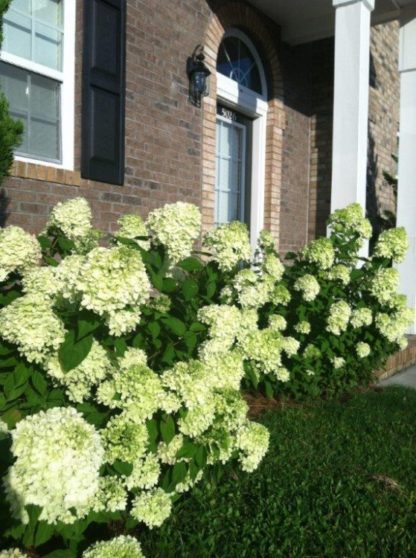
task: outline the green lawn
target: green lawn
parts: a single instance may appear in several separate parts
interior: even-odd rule
[[[328,402],[266,413],[260,419],[271,431],[271,444],[269,452],[257,473],[249,475],[228,471],[215,490],[202,483],[192,496],[179,503],[173,516],[162,528],[140,535],[145,555],[154,558],[278,558],[327,558],[412,558],[416,557],[416,391],[397,388],[355,395],[345,402]]]

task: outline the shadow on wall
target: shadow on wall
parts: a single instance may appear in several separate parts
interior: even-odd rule
[[[7,210],[10,203],[10,197],[9,199],[7,195],[5,189],[1,189],[0,192],[0,227],[4,227],[10,214]]]

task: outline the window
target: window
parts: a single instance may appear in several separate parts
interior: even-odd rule
[[[4,17],[4,40],[0,57],[0,88],[8,99],[12,116],[22,121],[24,125],[23,142],[15,151],[18,156],[72,169],[73,160],[74,66],[75,16],[75,2],[70,0],[12,0],[11,6]]]
[[[255,57],[243,40],[235,36],[230,36],[224,38],[220,46],[217,62],[217,71],[235,81],[239,84],[244,86],[260,94],[262,93],[262,87],[260,74]]]

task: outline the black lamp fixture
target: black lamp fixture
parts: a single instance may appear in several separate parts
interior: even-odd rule
[[[194,106],[199,107],[201,106],[201,98],[208,95],[208,84],[207,79],[211,73],[210,71],[204,63],[205,58],[202,45],[197,45],[193,52],[191,57],[188,57],[187,64],[187,72],[189,80],[189,100]]]

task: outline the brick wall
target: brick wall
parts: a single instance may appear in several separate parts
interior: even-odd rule
[[[3,222],[21,224],[36,232],[42,227],[51,208],[57,201],[79,195],[84,196],[91,202],[97,225],[107,229],[114,229],[117,218],[125,212],[138,211],[143,215],[153,208],[168,202],[184,199],[197,204],[201,204],[201,112],[187,102],[188,82],[185,67],[187,58],[198,43],[203,41],[203,34],[210,16],[210,11],[205,0],[175,0],[171,3],[164,0],[127,0],[126,138],[126,167],[125,184],[120,187],[80,179],[80,148],[82,45],[82,1],[77,0],[76,81],[75,172],[70,172],[48,168],[41,165],[16,164],[12,172],[15,176],[5,182],[0,200]]]
[[[0,218],[2,223],[20,224],[34,231],[41,229],[52,206],[58,201],[78,195],[84,196],[91,202],[96,226],[111,230],[115,228],[118,217],[126,212],[137,211],[145,217],[149,210],[168,202],[186,200],[202,206],[205,227],[209,227],[213,219],[215,172],[215,117],[216,93],[215,73],[211,80],[210,96],[205,98],[202,110],[188,104],[188,81],[185,70],[186,60],[198,43],[205,44],[208,65],[215,71],[217,51],[225,29],[231,26],[241,27],[252,38],[264,60],[269,82],[270,96],[267,120],[265,198],[265,226],[274,233],[282,252],[299,248],[309,239],[325,232],[325,222],[330,208],[333,62],[333,40],[329,39],[294,48],[281,44],[279,26],[244,1],[226,0],[127,0],[126,173],[124,186],[114,186],[80,179],[80,149],[82,42],[82,0],[77,0],[75,147],[75,170],[70,172],[32,164],[16,163],[0,194]],[[378,198],[386,206],[391,206],[391,194],[383,184],[382,169],[393,169],[390,154],[395,151],[398,102],[397,50],[398,30],[397,23],[374,27],[372,34],[373,67],[375,79],[370,96],[370,129],[374,141],[372,156],[377,165],[374,183]]]
[[[395,21],[390,23],[373,27],[371,38],[371,67],[370,90],[369,123],[368,181],[367,198],[367,208],[370,219],[375,227],[380,226],[376,214],[382,214],[384,210],[395,211],[395,197],[392,189],[383,176],[383,171],[387,171],[392,174],[396,174],[396,164],[392,158],[392,154],[397,154],[398,140],[400,101],[400,81],[398,69],[399,45],[399,23]]]
[[[284,46],[281,51],[282,70],[283,74],[285,115],[286,120],[283,138],[283,159],[281,197],[281,225],[279,249],[282,254],[288,251],[298,250],[306,243],[307,239],[309,192],[309,161],[310,139],[310,119],[309,115],[310,97],[310,83],[304,56],[305,48],[291,48]]]

